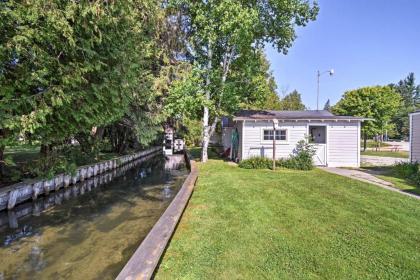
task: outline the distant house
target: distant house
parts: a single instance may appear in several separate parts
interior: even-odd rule
[[[321,166],[344,167],[360,167],[360,129],[363,118],[347,116],[336,116],[329,112],[324,110],[302,111],[295,111],[243,110],[236,114],[231,125],[225,125],[223,129],[223,137],[222,141],[225,148],[231,148],[231,158],[238,160],[246,159],[257,156],[261,156],[272,158],[273,154],[273,138],[276,137],[276,151],[275,155],[276,159],[285,158],[293,154],[297,143],[301,140],[308,140],[313,143],[317,150],[314,160],[315,164]],[[277,122],[275,136],[273,126],[275,122]]]
[[[410,115],[410,153],[409,151],[410,157],[410,161],[413,162],[420,162],[420,110],[416,112],[411,114]]]

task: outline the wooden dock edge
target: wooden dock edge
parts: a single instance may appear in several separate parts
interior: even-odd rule
[[[66,188],[79,182],[82,182],[96,176],[126,165],[134,161],[144,157],[162,152],[161,147],[157,146],[142,151],[112,159],[88,165],[78,167],[74,175],[66,174],[58,174],[49,179],[44,179],[26,180],[13,185],[7,186],[0,189],[0,211],[6,209],[11,209],[19,204],[29,200],[36,200],[39,195],[57,191],[63,188]]]
[[[168,243],[171,238],[192,194],[198,176],[198,172],[195,162],[191,160],[191,171],[178,193],[160,218],[154,226],[119,274],[116,279],[119,280],[128,280],[151,279],[156,268]]]

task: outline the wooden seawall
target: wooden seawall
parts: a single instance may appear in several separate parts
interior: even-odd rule
[[[14,208],[7,211],[0,211],[0,229],[7,227],[12,228],[18,228],[19,224],[19,220],[29,216],[38,216],[47,209],[60,204],[77,196],[82,195],[97,189],[104,185],[121,176],[125,175],[128,170],[150,159],[154,158],[157,155],[153,153],[135,160],[117,168],[98,175],[78,183],[51,193],[46,196],[41,196],[34,200],[29,200],[20,204],[15,206]]]
[[[169,241],[172,236],[186,206],[192,194],[198,174],[198,172],[194,162],[189,160],[188,156],[185,154],[186,165],[191,167],[191,171],[178,193],[166,210],[154,226],[117,277],[117,280],[151,279],[165,249]],[[172,158],[176,161],[178,158]]]
[[[53,191],[58,191],[63,188],[66,188],[79,182],[83,182],[98,175],[128,164],[136,160],[153,154],[157,154],[162,151],[162,147],[154,147],[147,150],[124,156],[114,159],[80,167],[76,171],[74,175],[66,174],[60,174],[50,179],[36,180],[32,180],[19,183],[0,189],[0,211],[6,209],[13,209],[18,204],[31,200],[37,200],[38,196],[42,194],[48,194]]]

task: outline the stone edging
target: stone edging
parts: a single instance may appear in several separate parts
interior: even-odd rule
[[[191,160],[191,171],[178,193],[160,218],[127,263],[116,279],[118,280],[151,279],[156,268],[167,245],[174,232],[177,225],[190,198],[194,188],[198,175],[198,171],[195,162]],[[188,157],[186,160],[188,165]]]
[[[74,175],[66,174],[59,174],[50,179],[36,180],[30,180],[19,183],[0,189],[0,211],[6,209],[10,209],[14,208],[16,204],[21,203],[27,200],[36,200],[39,195],[44,194],[61,189],[85,180],[97,175],[124,165],[134,160],[151,154],[161,150],[161,147],[153,147],[153,148],[132,154],[123,156],[110,160],[104,161],[89,165],[78,167]]]

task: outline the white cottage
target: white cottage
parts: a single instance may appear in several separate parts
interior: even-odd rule
[[[420,162],[420,110],[416,112],[411,114],[410,115],[410,154],[409,152],[411,162]]]
[[[298,141],[306,139],[314,144],[317,150],[314,160],[315,164],[320,166],[343,167],[360,167],[360,129],[363,118],[347,116],[336,116],[329,112],[324,110],[293,111],[247,110],[243,110],[236,114],[231,125],[224,126],[223,131],[223,145],[231,150],[231,158],[238,160],[242,160],[257,156],[273,157],[273,136],[276,140],[275,159],[286,158],[293,153]],[[274,137],[274,126],[276,132]]]

